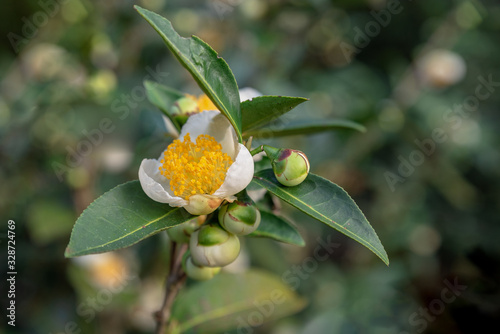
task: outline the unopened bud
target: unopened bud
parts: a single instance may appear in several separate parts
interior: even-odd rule
[[[175,120],[177,120],[181,125],[185,124],[188,118],[192,115],[198,112],[198,104],[195,98],[190,96],[186,96],[177,100],[174,104],[171,109],[172,114]]]
[[[193,263],[199,266],[212,267],[221,267],[231,263],[238,257],[240,249],[240,243],[238,237],[226,231],[218,225],[212,224],[204,225],[192,234],[190,242],[190,250],[193,261]]]
[[[189,278],[202,281],[212,279],[215,275],[219,273],[221,268],[219,267],[206,267],[195,265],[192,260],[192,256],[186,256],[183,262],[183,268]]]
[[[197,194],[190,197],[189,196],[188,205],[184,206],[187,211],[193,215],[206,215],[213,212],[219,207],[222,202],[222,198],[213,197],[206,195],[201,195]]]
[[[264,150],[270,159],[275,176],[280,183],[286,186],[295,186],[303,182],[309,173],[310,165],[308,160],[305,154],[299,150],[287,149],[279,149],[264,145]]]
[[[220,225],[228,232],[238,235],[246,235],[251,233],[257,229],[261,220],[261,216],[260,212],[256,207],[253,201],[245,193],[244,196],[239,196],[237,200],[232,203],[227,204],[221,207],[218,217]]]
[[[199,217],[198,217],[186,222],[167,229],[167,233],[170,239],[175,242],[180,243],[188,243],[191,235],[200,224]],[[201,216],[202,218],[206,216]]]

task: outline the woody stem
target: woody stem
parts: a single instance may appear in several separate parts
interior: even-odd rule
[[[166,329],[169,328],[170,324],[171,309],[176,297],[186,280],[186,275],[182,269],[182,258],[187,249],[187,244],[183,244],[176,248],[176,242],[172,242],[170,257],[170,270],[166,282],[165,295],[161,309],[155,313],[156,323],[156,334],[164,334]]]

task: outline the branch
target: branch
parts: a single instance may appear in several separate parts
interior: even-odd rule
[[[170,324],[171,308],[179,291],[185,282],[186,276],[182,269],[182,258],[188,247],[187,244],[183,244],[179,247],[176,247],[176,243],[172,242],[170,258],[170,268],[166,283],[165,295],[161,309],[155,313],[156,323],[156,334],[164,334],[166,329]]]

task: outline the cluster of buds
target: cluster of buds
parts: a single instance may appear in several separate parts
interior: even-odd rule
[[[223,200],[219,199],[218,203],[214,203],[210,210],[198,210],[200,216],[187,222],[168,229],[167,232],[172,241],[189,244],[189,250],[183,258],[183,268],[189,278],[200,280],[207,280],[212,278],[224,267],[236,260],[240,252],[240,242],[239,237],[250,234],[258,228],[261,221],[261,214],[252,199],[248,195],[244,189],[236,195],[236,199],[232,201],[228,199],[219,207]],[[282,185],[290,187],[297,186],[306,179],[310,168],[308,160],[303,152],[291,149],[275,148],[263,144],[260,149],[269,157],[276,178]],[[213,214],[207,222],[205,214],[209,214],[219,206],[217,215]],[[197,202],[202,208],[207,203]]]
[[[205,216],[201,216],[190,221],[171,228],[167,230],[169,237],[176,242],[189,244],[189,250],[185,255],[183,259],[183,269],[190,278],[197,280],[207,280],[212,278],[219,272],[221,268],[235,261],[240,252],[240,243],[239,236],[250,234],[258,228],[261,219],[261,215],[255,204],[247,194],[245,190],[238,195],[236,200],[231,203],[227,203],[220,207],[218,215],[218,222],[211,222],[203,224]]]

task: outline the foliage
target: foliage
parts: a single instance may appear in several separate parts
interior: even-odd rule
[[[324,0],[297,2],[235,1],[188,1],[175,3],[162,1],[139,1],[144,7],[168,17],[182,36],[197,35],[212,46],[229,64],[240,87],[250,86],[273,96],[302,96],[310,99],[258,130],[242,133],[244,140],[252,134],[254,146],[294,147],[308,153],[312,172],[336,183],[353,198],[372,223],[392,262],[389,268],[358,243],[267,193],[258,205],[264,212],[280,211],[304,239],[304,248],[257,238],[245,238],[245,248],[253,266],[278,275],[309,303],[301,312],[253,329],[255,333],[301,332],[322,333],[326,331],[399,333],[416,331],[456,333],[487,330],[496,324],[495,297],[499,289],[490,283],[499,280],[498,209],[498,120],[495,111],[500,101],[497,87],[474,109],[460,107],[473,100],[481,78],[499,81],[498,7],[492,2],[465,1],[457,2],[400,2],[403,9],[373,37],[365,33],[368,23],[388,20],[383,2],[333,2]],[[71,0],[46,9],[36,0],[10,3],[1,14],[2,31],[24,37],[16,50],[7,37],[3,40],[0,64],[3,73],[0,94],[0,209],[5,219],[16,220],[18,322],[15,333],[109,332],[109,328],[122,333],[150,333],[151,313],[160,306],[159,290],[167,270],[169,253],[163,231],[121,251],[62,260],[74,222],[91,202],[117,185],[136,179],[141,159],[157,157],[172,140],[152,99],[141,83],[174,87],[176,92],[197,92],[197,85],[177,62],[148,24],[125,4]],[[434,86],[419,63],[422,55],[437,48],[453,52],[466,62],[466,76],[453,84]],[[112,255],[124,260],[132,277],[113,290],[98,284],[104,277],[113,278],[112,270],[103,270],[90,259]],[[468,288],[429,322],[417,314],[440,297],[446,282],[456,279]],[[325,131],[288,136],[288,129],[300,126],[305,118],[313,127],[333,125]],[[312,261],[319,241],[336,243],[338,248],[324,260]],[[364,134],[335,126],[336,120],[351,120],[365,129]],[[55,10],[46,22],[33,20],[34,13]],[[388,171],[402,178],[390,188],[384,175]],[[445,130],[446,140],[436,143],[431,135],[438,129]],[[103,119],[111,119],[113,130],[104,132],[99,125]],[[256,163],[260,171],[271,167],[266,157]],[[6,245],[6,228],[0,230],[1,245]],[[344,45],[355,47],[353,54],[346,57]],[[0,332],[13,332],[2,323]],[[96,144],[85,146],[91,136]],[[171,102],[159,102],[160,108]],[[34,23],[33,34],[28,21]]]
[[[130,246],[159,232],[189,221],[195,217],[182,209],[151,201],[142,190],[140,184],[136,181],[116,187],[99,198],[86,209],[77,221],[71,235],[71,239],[65,253],[66,258],[115,250]],[[197,37],[186,39],[179,36],[169,21],[157,14],[136,6],[137,10],[160,35],[179,62],[186,68],[213,103],[229,119],[241,143],[244,131],[252,130],[259,131],[263,126],[285,114],[307,99],[277,96],[260,96],[240,103],[237,85],[234,76],[226,62],[207,44]],[[255,182],[282,200],[361,243],[374,252],[388,265],[388,257],[374,230],[351,198],[340,187],[311,173],[301,184],[290,187],[281,185],[274,177],[273,170],[264,170],[255,175]],[[286,221],[270,212],[265,212],[260,231],[253,235],[301,245],[304,241]],[[180,125],[172,113],[173,107],[181,95],[174,90],[145,80],[145,87],[149,100],[165,114],[179,131]],[[255,278],[255,282],[245,283],[242,291],[250,297],[255,295],[251,288],[263,291],[264,285],[270,289],[270,285]],[[294,127],[288,134],[312,133],[332,128],[313,126]],[[217,294],[223,292],[235,295],[228,290],[229,281],[206,289]],[[286,302],[287,310],[280,306],[278,315],[301,309]],[[216,306],[207,306],[209,311],[231,318],[231,314],[216,310]],[[235,328],[238,323],[225,321],[225,327],[218,330]],[[221,257],[207,258],[205,254],[202,260],[211,263]],[[192,320],[185,320],[177,326],[184,329]],[[201,292],[187,299],[199,298],[205,294]],[[191,256],[196,260],[197,253],[191,247]],[[210,322],[212,317],[197,316]],[[179,322],[184,315],[170,321]],[[224,306],[230,311],[234,307]],[[223,258],[225,264],[229,258]],[[281,130],[280,135],[287,135]],[[223,300],[230,305],[231,301]],[[196,232],[193,237],[199,237]]]

